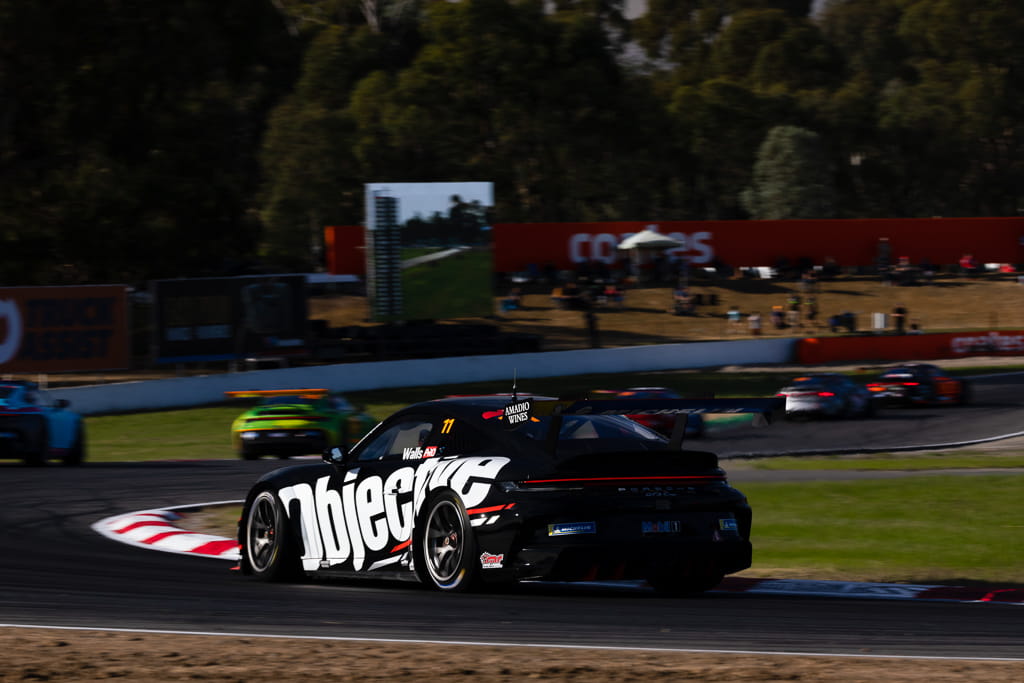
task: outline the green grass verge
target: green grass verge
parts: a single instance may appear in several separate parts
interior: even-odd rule
[[[989,453],[958,449],[923,453],[888,453],[865,455],[781,457],[727,460],[725,466],[730,469],[793,470],[887,471],[915,471],[965,469],[1024,468],[1024,454],[1012,453]]]
[[[969,581],[1022,584],[1021,569],[1024,564],[1024,524],[1019,513],[1024,492],[1024,476],[977,475],[968,477],[938,475],[887,480],[785,484],[749,483],[742,486],[754,510],[755,569],[766,573],[799,574],[823,579],[840,577],[882,581],[958,583]]]

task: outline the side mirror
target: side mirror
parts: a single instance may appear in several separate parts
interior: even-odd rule
[[[348,454],[347,448],[343,446],[337,446],[325,450],[322,455],[322,460],[327,463],[335,465],[343,465]]]

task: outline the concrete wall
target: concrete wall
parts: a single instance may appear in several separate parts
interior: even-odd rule
[[[70,399],[72,408],[86,415],[177,408],[223,402],[225,390],[242,390],[302,388],[323,388],[344,392],[386,388],[492,381],[501,383],[495,390],[511,390],[513,377],[521,379],[589,374],[660,371],[736,365],[789,362],[794,357],[795,339],[763,339],[534,353],[391,361],[252,371],[193,377],[87,386],[52,390],[55,397]]]

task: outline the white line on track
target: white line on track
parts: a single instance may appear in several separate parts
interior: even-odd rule
[[[317,636],[286,634],[281,635],[261,633],[189,631],[177,630],[116,628],[80,626],[63,626],[31,624],[0,624],[0,628],[37,629],[73,631],[98,631],[115,633],[242,638],[286,639],[291,640],[385,644],[456,645],[478,647],[539,648],[625,652],[778,656],[831,657],[839,658],[1001,662],[1024,662],[1024,658],[1004,657],[958,657],[944,656],[815,652],[762,650],[636,647],[542,643],[509,643],[505,642],[353,637],[337,636]]]

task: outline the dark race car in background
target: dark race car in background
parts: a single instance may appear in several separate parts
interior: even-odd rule
[[[34,382],[17,380],[2,380],[0,384],[0,457],[21,459],[30,465],[43,465],[49,459],[58,459],[65,465],[79,465],[85,457],[85,430],[83,418],[78,414],[68,409],[68,400],[54,398]]]
[[[867,388],[850,377],[839,373],[817,373],[794,378],[775,395],[786,398],[786,417],[792,419],[810,417],[841,418],[866,417],[874,414],[876,407],[875,397]]]
[[[904,406],[946,404],[963,405],[970,401],[970,386],[966,380],[951,377],[936,365],[923,363],[910,363],[891,367],[883,371],[878,378],[868,383],[867,387],[877,399],[887,404]]]
[[[679,399],[683,397],[677,392],[665,387],[633,387],[621,390],[612,390],[604,389],[591,392],[595,398],[613,397],[627,399]],[[664,435],[670,435],[675,424],[675,415],[641,414],[626,416]],[[685,436],[689,438],[703,438],[706,434],[706,427],[703,413],[691,413],[686,416]]]
[[[263,476],[247,494],[239,526],[242,572],[269,580],[311,575],[410,579],[447,591],[466,591],[480,584],[535,580],[571,581],[644,579],[668,594],[709,590],[726,575],[751,566],[751,510],[743,494],[729,485],[714,453],[681,449],[686,414],[697,412],[766,413],[783,409],[780,399],[662,400],[559,400],[541,397],[478,396],[440,399],[406,407],[381,423],[351,450],[337,448],[324,455],[324,462],[281,469]],[[674,414],[679,420],[670,438],[625,418],[625,414]]]
[[[333,394],[325,389],[287,389],[283,390],[225,391],[229,397],[239,399],[259,399],[260,403],[244,412],[233,421],[231,428],[232,445],[241,458],[251,460],[268,454],[283,458],[297,455],[322,453],[325,449],[338,445],[352,446],[378,422],[339,394]]]

